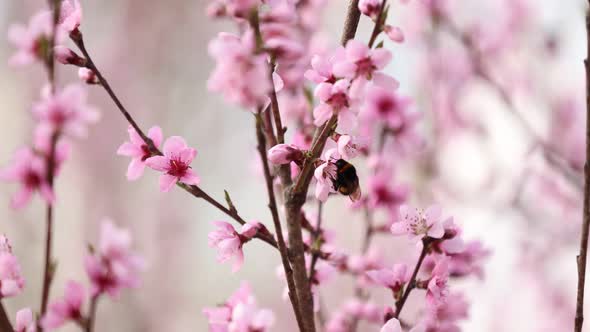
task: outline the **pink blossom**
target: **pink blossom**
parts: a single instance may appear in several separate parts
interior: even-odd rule
[[[160,190],[167,193],[177,181],[190,185],[199,185],[200,179],[197,174],[192,170],[190,165],[197,153],[195,149],[188,147],[184,139],[178,136],[172,136],[165,141],[163,149],[164,156],[154,156],[145,160],[145,164],[151,168],[164,173],[160,177]]]
[[[101,222],[100,238],[98,250],[92,254],[87,256],[85,260],[85,268],[91,282],[91,296],[95,297],[105,292],[113,298],[117,297],[120,292],[123,288],[136,288],[139,284],[138,272],[143,268],[144,264],[143,259],[131,252],[131,243],[132,239],[128,230],[117,228],[110,220],[106,219]]]
[[[16,182],[20,183],[21,189],[12,197],[11,204],[13,208],[18,209],[24,207],[30,200],[33,193],[37,191],[46,202],[50,204],[54,201],[54,193],[46,178],[47,172],[46,160],[37,154],[30,148],[20,148],[14,155],[12,164],[0,171],[0,179],[7,181]]]
[[[333,83],[323,82],[317,86],[314,93],[320,100],[320,104],[313,109],[314,123],[317,127],[322,125],[336,113],[338,116],[338,125],[345,130],[349,130],[353,127],[356,116],[354,112],[355,106],[355,101],[349,90],[351,83],[348,79],[341,79]]]
[[[408,108],[411,104],[411,100],[396,93],[393,89],[389,89],[378,85],[371,85],[367,92],[365,102],[363,108],[363,115],[370,120],[380,120],[385,122],[391,129],[395,130],[403,126],[407,118],[407,112]]]
[[[406,202],[409,196],[409,188],[406,184],[391,183],[391,173],[387,172],[387,170],[380,170],[368,179],[369,192],[368,199],[368,203],[371,208],[383,207],[390,211],[393,215],[397,217],[397,212],[400,206]]]
[[[449,255],[449,272],[452,277],[463,277],[471,275],[474,275],[481,279],[484,273],[483,266],[483,261],[491,254],[489,250],[485,248],[480,241],[473,241],[466,244],[461,252]]]
[[[421,240],[423,237],[427,236],[433,238],[441,238],[444,234],[443,224],[441,220],[441,214],[442,212],[439,206],[434,205],[429,207],[425,212],[419,210],[405,205],[402,205],[399,210],[401,219],[390,227],[393,235],[408,235],[415,241]]]
[[[307,70],[304,75],[307,79],[315,83],[319,84],[325,82],[332,83],[336,82],[337,78],[333,72],[333,66],[336,61],[344,61],[345,57],[344,48],[340,47],[330,55],[314,55],[311,60],[311,65],[312,69]]]
[[[287,164],[293,161],[297,161],[303,159],[303,152],[296,146],[292,144],[279,144],[272,147],[267,153],[269,161],[274,164]]]
[[[37,325],[34,319],[32,311],[30,308],[23,308],[16,313],[16,319],[15,332],[37,332]]]
[[[10,27],[8,31],[8,39],[17,47],[17,51],[9,60],[10,65],[15,66],[22,66],[30,64],[37,60],[43,62],[47,60],[50,55],[50,42],[53,31],[53,27],[51,13],[47,11],[43,11],[32,16],[27,27],[19,24],[15,24]],[[56,44],[60,44],[63,37],[59,32],[56,36]]]
[[[359,9],[361,13],[367,16],[371,17],[371,19],[376,20],[378,17],[381,10],[381,8],[383,0],[360,0],[358,4]]]
[[[204,308],[203,313],[207,316],[209,323],[209,332],[266,332],[274,323],[274,315],[270,309],[259,309],[256,303],[256,299],[251,293],[250,285],[243,281],[241,287],[222,305],[215,308]]]
[[[73,281],[68,281],[66,284],[63,299],[53,301],[49,304],[48,309],[44,316],[41,319],[41,326],[46,330],[51,331],[60,327],[70,320],[77,321],[82,318],[82,306],[85,300],[85,292],[84,288],[80,283]]]
[[[393,26],[389,25],[385,25],[384,30],[384,31],[389,38],[391,40],[395,42],[401,43],[403,42],[405,38],[402,30],[398,27]]]
[[[87,134],[87,125],[95,123],[99,120],[100,115],[96,109],[86,104],[87,98],[87,92],[81,85],[71,84],[54,94],[50,94],[48,90],[43,91],[41,100],[33,105],[32,112],[39,121],[41,127],[47,127],[54,131],[60,131],[67,135],[75,137],[85,137]]]
[[[23,290],[25,281],[22,275],[20,265],[16,257],[12,253],[12,249],[7,238],[3,236],[0,236],[0,299],[7,297],[17,296]]]
[[[82,17],[82,9],[79,0],[63,0],[61,4],[60,11],[61,9],[59,20],[59,27],[69,33],[77,29],[81,23]]]
[[[234,257],[234,263],[232,268],[232,272],[237,272],[243,264],[244,258],[242,248],[243,244],[255,236],[260,226],[259,222],[255,221],[244,224],[239,234],[230,223],[218,221],[213,223],[218,227],[215,231],[210,232],[208,236],[209,242],[209,247],[216,247],[218,251],[217,260],[221,263],[225,262]]]
[[[268,63],[264,54],[256,54],[254,33],[248,29],[241,38],[235,35],[227,33],[220,33],[215,39],[211,41],[208,48],[210,56],[216,61],[216,67],[209,77],[208,84],[209,90],[222,93],[227,100],[248,109],[252,109],[260,106],[264,104],[268,101],[268,94],[272,88],[268,75]]]
[[[359,137],[347,135],[341,135],[337,140],[338,151],[342,158],[348,160],[352,159],[362,153],[366,153],[368,150],[368,139],[365,137]]]
[[[366,44],[360,41],[353,39],[347,42],[345,50],[345,59],[335,63],[333,68],[334,74],[338,77],[342,77],[351,79],[357,77],[361,77],[367,79],[371,79],[374,72],[384,68],[390,61],[392,57],[391,52],[383,48],[370,49]]]
[[[132,126],[128,126],[129,141],[122,144],[117,150],[117,154],[125,156],[131,157],[131,161],[128,167],[127,174],[127,178],[130,180],[135,180],[142,176],[146,165],[145,161],[152,156],[149,146],[145,143],[141,137]],[[152,141],[155,147],[159,149],[163,139],[161,127],[155,126],[150,128],[147,135]]]
[[[339,159],[332,156],[338,154],[333,150],[328,150],[325,155],[327,161],[324,162],[317,167],[314,172],[314,176],[316,179],[315,195],[317,199],[323,202],[327,200],[329,194],[335,192],[333,182],[337,176],[337,168],[331,159]]]
[[[444,302],[448,293],[447,283],[449,275],[448,268],[448,260],[446,257],[442,257],[436,264],[432,272],[432,277],[428,283],[426,296],[427,302],[430,308],[436,308]]]
[[[375,283],[381,286],[391,289],[394,294],[400,292],[403,288],[405,284],[409,281],[411,276],[411,272],[406,264],[395,264],[392,268],[388,268],[377,270],[368,271],[367,274],[370,279]]]

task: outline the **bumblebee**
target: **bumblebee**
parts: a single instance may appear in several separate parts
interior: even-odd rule
[[[359,180],[354,166],[343,159],[339,159],[334,163],[337,168],[337,174],[336,179],[333,179],[332,182],[334,190],[344,195],[349,196],[352,201],[354,202],[359,200],[361,196],[361,192],[359,184]]]

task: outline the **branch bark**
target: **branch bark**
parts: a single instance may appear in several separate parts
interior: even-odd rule
[[[0,301],[0,332],[10,332],[14,331],[9,318],[2,303]]]
[[[585,283],[587,256],[589,231],[590,225],[590,62],[590,11],[587,11],[586,16],[587,44],[587,56],[584,62],[586,75],[586,160],[584,168],[584,191],[583,214],[583,220],[581,232],[580,251],[577,257],[578,276],[577,299],[574,332],[582,332],[584,316],[583,317]]]

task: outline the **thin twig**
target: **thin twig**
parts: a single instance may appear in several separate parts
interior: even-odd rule
[[[296,289],[292,269],[289,262],[288,255],[288,250],[283,237],[281,223],[279,217],[273,184],[273,179],[270,173],[270,169],[267,157],[266,148],[267,150],[265,137],[262,126],[262,119],[260,114],[256,114],[256,133],[258,144],[258,151],[262,162],[269,202],[268,206],[271,212],[272,217],[278,241],[278,245],[288,287],[288,293],[300,331],[304,331],[303,322],[301,316],[301,311],[298,299],[298,295]]]
[[[319,246],[323,240],[321,239],[322,235],[322,231],[321,227],[323,207],[323,202],[318,201],[318,205],[317,218],[316,226],[312,233],[311,245],[314,252],[311,259],[309,271],[310,271],[309,280],[310,284],[313,284],[316,272],[315,268],[320,255],[319,252],[321,248]]]
[[[45,243],[44,270],[42,283],[41,304],[40,313],[42,317],[46,313],[49,298],[50,290],[54,272],[54,267],[52,259],[53,216],[54,214],[52,202],[48,202],[46,209],[46,236]],[[55,63],[54,50],[60,12],[61,1],[55,0],[49,0],[49,6],[52,11],[52,23],[53,27],[48,54],[46,61],[46,66],[48,73],[48,77],[51,93],[54,94],[57,88],[56,84]],[[56,165],[55,155],[57,142],[60,135],[59,129],[55,129],[50,138],[50,147],[48,156],[46,156],[47,165],[46,176],[49,187],[54,191],[54,176]],[[43,332],[43,326],[39,329]]]
[[[383,31],[383,27],[386,17],[384,17],[385,11],[387,4],[387,0],[384,0],[381,5],[381,7],[377,18],[374,27],[368,44],[369,48],[372,48],[376,39],[381,32]]]
[[[574,331],[578,332],[582,331],[584,317],[583,316],[586,267],[587,260],[588,240],[590,224],[590,62],[590,11],[587,11],[586,16],[587,48],[587,56],[584,62],[586,78],[586,160],[584,168],[584,192],[583,215],[583,220],[581,232],[580,249],[579,255],[577,257],[578,279],[575,324]]]
[[[416,278],[424,259],[426,256],[429,249],[430,242],[429,238],[424,238],[422,242],[423,246],[421,253],[406,288],[402,296],[396,303],[396,311],[394,314],[394,318],[399,318],[401,312],[411,292],[416,286]]]
[[[85,329],[86,332],[93,332],[97,313],[98,300],[99,298],[98,296],[94,296],[91,300],[88,317],[86,324]]]

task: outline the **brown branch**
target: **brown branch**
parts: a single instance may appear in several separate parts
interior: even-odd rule
[[[2,303],[0,301],[0,332],[10,332],[14,331],[9,318],[4,307]]]
[[[323,202],[318,201],[318,205],[317,220],[316,226],[312,233],[311,244],[313,253],[312,254],[309,271],[310,271],[309,280],[310,284],[313,284],[315,276],[316,271],[315,267],[319,258],[320,254],[320,244],[324,240],[320,238],[323,236],[321,226],[322,218]]]
[[[288,286],[288,293],[300,331],[304,331],[304,329],[298,297],[293,275],[293,272],[288,259],[288,250],[283,237],[281,223],[279,217],[273,184],[273,179],[270,173],[270,169],[267,157],[267,152],[266,141],[262,126],[262,119],[260,114],[256,114],[256,133],[258,144],[258,151],[262,162],[269,202],[268,206],[271,212],[272,217],[278,241],[278,246]]]
[[[584,297],[588,242],[590,223],[590,62],[590,11],[587,11],[586,16],[587,48],[587,56],[584,62],[586,78],[586,160],[584,168],[584,192],[583,215],[583,220],[581,232],[580,249],[579,255],[577,256],[578,278],[575,323],[574,332],[581,332],[583,324]]]
[[[88,317],[85,326],[85,331],[88,332],[93,332],[94,328],[94,323],[96,318],[97,312],[98,301],[99,297],[98,296],[94,296],[91,300]]]
[[[52,254],[53,222],[53,203],[48,202],[46,209],[46,234],[44,264],[44,270],[42,283],[41,304],[40,315],[42,316],[46,313],[49,297],[51,284],[53,279],[54,269],[54,265],[51,258]],[[60,13],[61,1],[57,0],[48,0],[49,7],[52,12],[52,23],[53,29],[50,41],[50,45],[46,62],[51,93],[55,95],[56,87],[55,60],[53,52],[55,45]],[[55,155],[57,142],[61,133],[56,128],[51,137],[49,153],[46,157],[47,165],[46,176],[49,187],[54,191],[54,179],[56,164]],[[43,332],[43,326],[39,329]]]
[[[313,172],[314,166],[314,162],[320,155],[324,148],[326,141],[335,128],[337,121],[337,114],[334,114],[329,121],[317,130],[310,154],[310,158],[306,159],[296,182],[292,187],[285,190],[285,202],[289,239],[289,243],[291,247],[290,260],[292,264],[299,300],[302,310],[302,316],[304,320],[304,327],[306,332],[316,332],[313,311],[313,299],[305,265],[304,248],[302,237],[301,218],[301,209],[306,200],[307,193]],[[350,0],[341,41],[343,45],[355,36],[360,17],[360,13],[358,9],[358,0]]]
[[[422,241],[423,246],[422,251],[417,262],[410,279],[406,288],[402,296],[396,303],[396,311],[394,315],[395,318],[399,318],[399,316],[411,292],[416,286],[416,278],[425,257],[429,249],[430,242],[430,238],[424,238]]]

